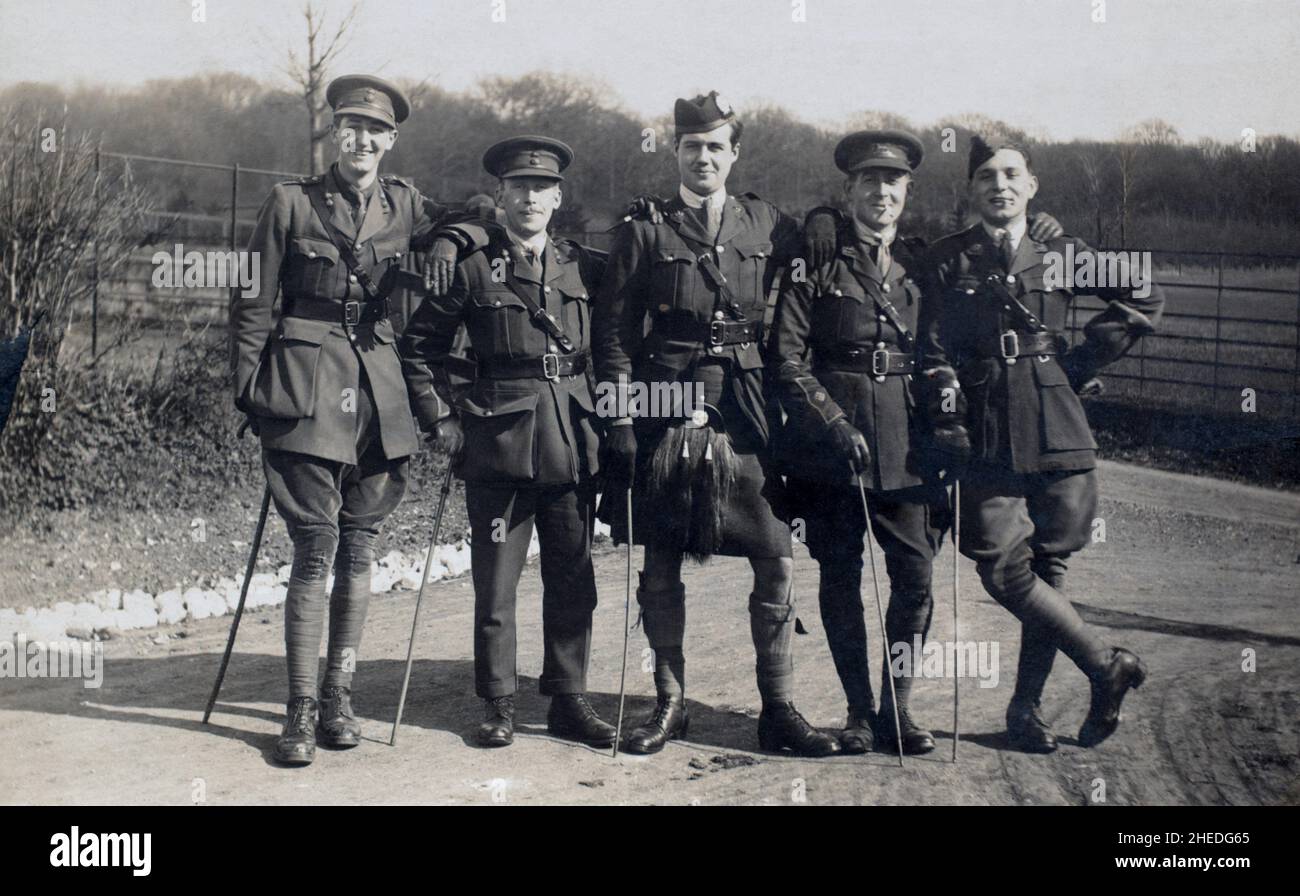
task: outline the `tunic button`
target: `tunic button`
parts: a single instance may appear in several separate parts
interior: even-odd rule
[[[842,296],[843,294],[842,290],[838,288],[836,288],[833,294],[836,296]]]
[[[499,307],[501,304],[500,300],[496,300],[493,304]]]
[[[355,333],[349,333],[349,339],[353,341],[355,341],[357,337]]]
[[[891,288],[890,284],[886,283],[882,285],[882,291],[886,293],[890,292]]]
[[[349,277],[349,281],[353,283],[359,282],[358,281],[358,277],[354,274],[350,274]]]
[[[308,251],[308,257],[311,258],[316,258],[317,256],[317,252],[313,250]]]
[[[725,317],[722,311],[719,310],[714,312],[713,317],[717,320],[721,320]]]
[[[715,251],[719,254],[725,253],[725,247],[721,245],[715,246]]]
[[[490,410],[485,410],[484,412],[485,416],[491,416],[493,412]]]
[[[964,292],[968,295],[973,295],[975,292],[975,290],[971,288],[967,288]]]
[[[886,348],[886,343],[882,342],[877,342],[875,346],[877,350]]]
[[[888,322],[887,321],[887,317],[882,314],[878,316],[878,318],[879,322],[884,323]]]
[[[722,350],[722,346],[714,346],[709,350],[714,354],[721,354]]]
[[[1015,276],[1009,273],[1006,277],[1006,283],[1014,284],[1016,280]]]
[[[660,304],[657,309],[661,312],[666,312],[670,310],[670,306],[667,304]]]
[[[362,249],[363,244],[359,241],[354,244],[354,250],[358,251]]]
[[[553,289],[549,286],[545,286],[544,288],[544,292],[546,293],[550,293]]]

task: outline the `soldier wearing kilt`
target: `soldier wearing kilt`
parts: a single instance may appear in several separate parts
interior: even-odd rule
[[[601,516],[611,523],[616,541],[627,541],[627,528],[621,486],[632,487],[634,538],[647,548],[637,596],[647,637],[654,651],[657,704],[652,716],[628,734],[625,750],[652,754],[688,730],[684,692],[685,590],[679,574],[684,555],[702,558],[716,554],[748,557],[755,576],[748,605],[762,707],[758,738],[763,749],[789,749],[802,755],[822,756],[839,751],[837,740],[812,728],[793,706],[791,636],[793,626],[791,536],[774,509],[781,502],[781,485],[768,460],[769,425],[760,351],[766,296],[777,267],[796,252],[799,229],[795,221],[758,197],[728,195],[724,183],[739,152],[741,122],[716,92],[675,103],[675,149],[681,182],[678,195],[663,205],[663,223],[638,219],[624,224],[616,236],[598,298],[593,325],[597,381],[618,391],[632,384],[684,387],[680,407],[655,417],[623,413],[607,430],[607,488]]]

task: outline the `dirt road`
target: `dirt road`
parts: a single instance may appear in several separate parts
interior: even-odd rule
[[[247,614],[217,714],[206,728],[199,723],[230,619],[165,628],[171,640],[154,645],[151,631],[106,643],[103,687],[94,690],[70,679],[0,679],[0,799],[7,803],[640,803],[1275,804],[1300,802],[1300,496],[1107,463],[1101,469],[1105,538],[1075,558],[1068,589],[1086,617],[1144,658],[1151,676],[1125,703],[1126,722],[1100,749],[1082,750],[1073,741],[1089,699],[1084,677],[1061,657],[1045,695],[1045,713],[1064,743],[1053,756],[1032,757],[1006,750],[1000,720],[1013,683],[1019,626],[983,593],[970,563],[961,564],[961,638],[998,646],[997,679],[962,678],[960,763],[951,763],[952,677],[917,684],[915,714],[939,736],[939,750],[899,767],[889,754],[810,760],[761,754],[754,738],[758,707],[746,610],[748,565],[730,558],[687,569],[690,739],[649,758],[609,755],[545,735],[545,700],[535,693],[541,658],[540,590],[535,562],[527,568],[519,599],[520,734],[512,748],[487,752],[471,745],[480,707],[472,692],[472,588],[466,578],[440,583],[427,592],[410,697],[397,747],[387,746],[415,599],[409,592],[373,600],[355,686],[368,741],[354,751],[320,751],[313,767],[286,771],[268,758],[283,710],[285,679],[279,612]],[[845,711],[816,610],[816,565],[796,546],[796,587],[807,636],[796,636],[797,703],[815,725],[837,726]],[[625,555],[608,550],[597,559],[599,594],[589,686],[597,709],[610,720],[616,714]],[[635,720],[653,703],[643,634],[631,634],[628,713]],[[934,640],[953,640],[950,545],[937,562]],[[880,655],[874,607],[867,605],[874,663]]]

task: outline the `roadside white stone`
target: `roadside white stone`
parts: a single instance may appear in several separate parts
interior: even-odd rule
[[[371,571],[371,594],[388,593],[401,576],[399,572],[387,567],[374,564]]]
[[[121,603],[121,608],[126,611],[140,614],[155,610],[154,598],[150,593],[137,589],[122,596]]]
[[[278,568],[275,579],[278,584],[287,584],[290,578],[292,569],[292,564],[284,564]]]
[[[185,598],[174,590],[159,594],[155,599],[155,607],[158,613],[160,623],[166,625],[176,624],[184,620],[188,612]]]
[[[77,640],[90,641],[94,639],[94,628],[78,622],[73,622],[66,627],[66,636]]]
[[[122,608],[122,592],[116,589],[96,591],[87,598],[103,609],[107,611],[117,610]]]
[[[130,630],[157,627],[159,617],[150,597],[149,603],[145,605],[138,603],[132,608],[125,608],[113,612],[113,626],[121,630]]]
[[[92,631],[108,626],[111,622],[110,614],[106,612],[92,602],[86,601],[76,604],[69,625],[70,630],[73,625],[90,629]]]

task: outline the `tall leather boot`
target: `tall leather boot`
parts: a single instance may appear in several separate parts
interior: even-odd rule
[[[1057,740],[1040,712],[1041,697],[1052,668],[1057,651],[1056,645],[1052,640],[1050,628],[1031,621],[1022,624],[1021,642],[1015,686],[1006,714],[1008,737],[1013,747],[1021,751],[1031,753],[1050,753],[1057,749]],[[1058,591],[1063,591],[1064,577],[1047,558],[1035,558],[1032,568],[1038,576]]]
[[[637,598],[641,611],[641,621],[654,656],[655,664],[654,675],[657,694],[656,708],[648,718],[625,735],[623,750],[637,754],[651,754],[659,752],[668,741],[686,736],[689,720],[684,697],[684,660],[683,647],[685,623],[684,586],[680,582],[673,588],[648,590],[641,575],[642,584],[637,590]]]
[[[866,630],[860,591],[862,567],[861,559],[854,561],[820,563],[819,594],[820,613],[833,661],[848,702],[846,725],[838,735],[843,752],[851,754],[869,753],[874,745],[875,701],[871,683]]]
[[[933,734],[916,723],[910,714],[909,700],[915,679],[920,676],[920,656],[911,656],[911,663],[904,663],[899,675],[893,675],[892,664],[895,644],[907,644],[908,654],[912,653],[914,635],[925,636],[928,631],[933,605],[930,589],[913,589],[896,589],[892,592],[886,618],[886,654],[882,663],[882,706],[877,714],[876,747],[884,751],[897,751],[900,734],[903,752],[908,755],[922,755],[936,748]],[[883,676],[892,676],[894,684],[892,703],[888,679]],[[894,706],[898,709],[898,730],[895,729]]]
[[[798,756],[821,757],[841,752],[838,739],[813,728],[796,709],[792,701],[793,667],[791,645],[793,630],[794,608],[790,602],[776,604],[760,601],[757,595],[751,593],[749,601],[751,633],[756,655],[756,673],[762,705],[758,726],[758,738],[761,749],[772,751],[790,750]]]
[[[1095,746],[1111,735],[1118,727],[1122,702],[1129,689],[1140,687],[1145,679],[1146,671],[1139,658],[1127,649],[1110,647],[1081,618],[1065,597],[1036,576],[1030,575],[1032,583],[1028,592],[1011,610],[1024,622],[1034,622],[1047,628],[1056,644],[1089,678],[1091,689],[1090,710],[1080,729],[1079,740],[1082,746]]]

